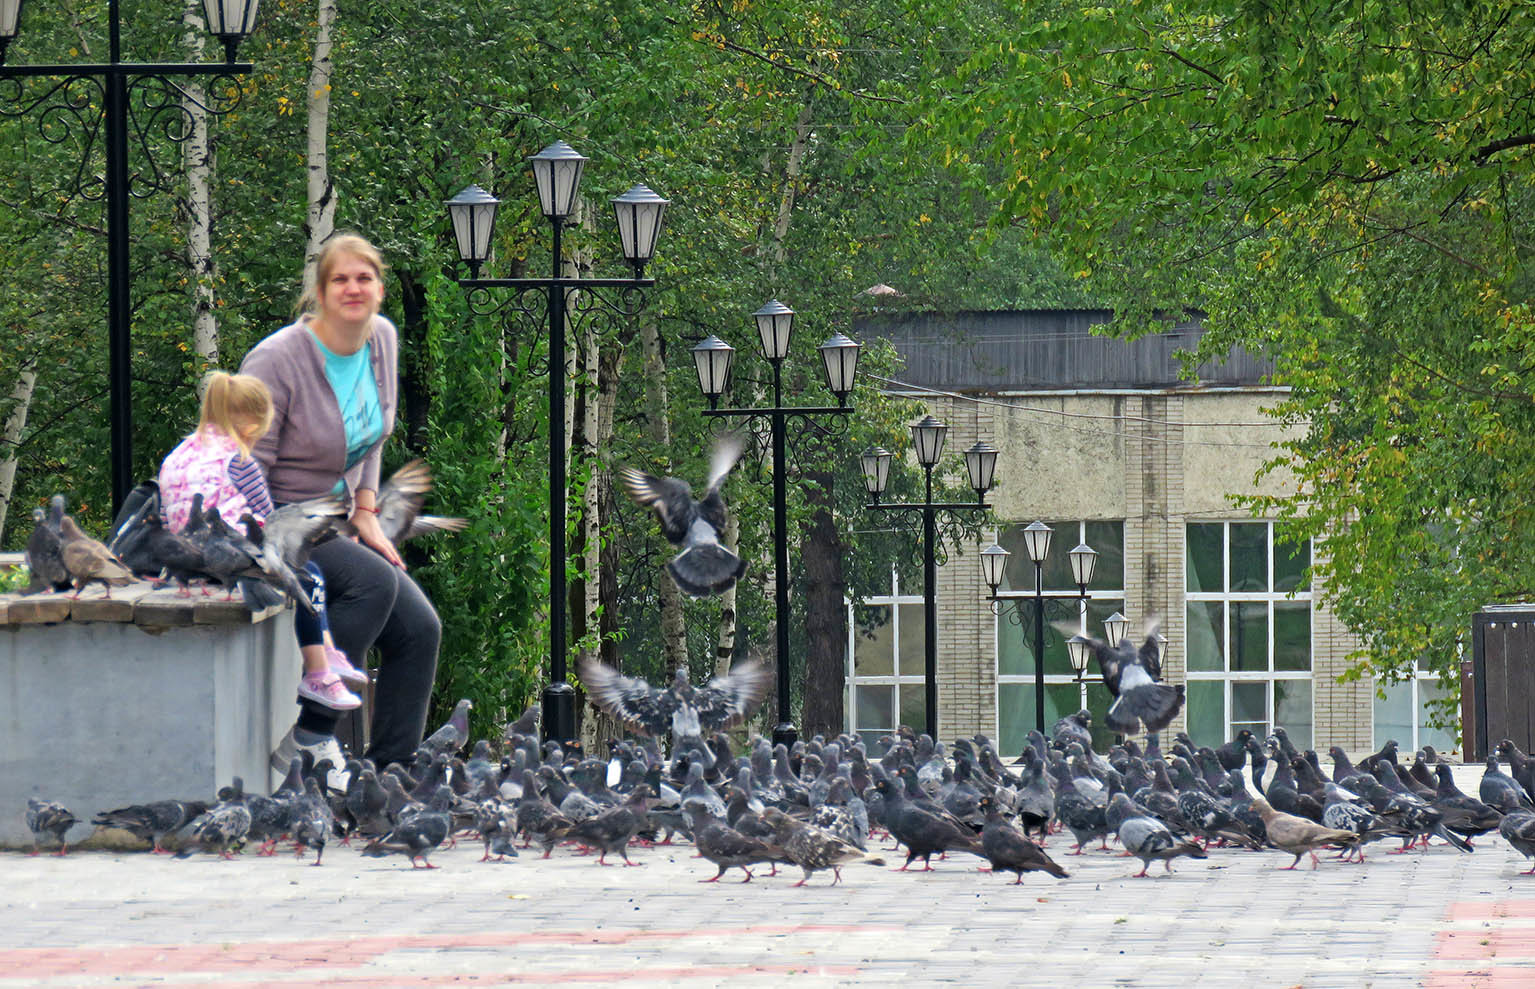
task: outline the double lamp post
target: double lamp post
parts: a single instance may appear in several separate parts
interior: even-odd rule
[[[565,397],[567,378],[565,343],[567,317],[585,311],[581,292],[598,300],[620,318],[636,317],[644,306],[643,290],[656,284],[643,270],[653,257],[667,201],[642,184],[611,200],[618,226],[623,257],[633,270],[633,277],[591,278],[563,274],[562,233],[577,207],[585,158],[563,141],[557,141],[530,158],[542,212],[552,226],[551,274],[542,278],[481,278],[478,273],[491,254],[491,238],[499,199],[473,184],[447,202],[460,258],[470,267],[470,277],[457,283],[470,292],[470,306],[482,314],[494,313],[502,307],[483,304],[485,289],[513,289],[512,318],[537,324],[541,294],[548,338],[549,458],[550,629],[549,682],[542,694],[543,737],[564,743],[576,738],[576,693],[567,680],[566,480]]]
[[[226,59],[223,63],[139,63],[122,61],[120,0],[108,0],[108,62],[18,66],[2,64],[7,49],[20,30],[22,0],[0,0],[0,79],[11,83],[0,95],[0,116],[20,117],[39,110],[39,127],[50,144],[63,140],[53,127],[78,127],[84,147],[73,190],[87,199],[105,199],[108,262],[109,414],[113,509],[120,508],[132,486],[131,319],[129,238],[130,198],[168,189],[170,183],[154,159],[150,133],[181,143],[193,136],[186,101],[215,116],[229,112],[238,101],[239,88],[231,81],[232,96],[216,103],[172,81],[172,76],[207,76],[228,78],[251,71],[253,65],[234,61],[238,46],[254,28],[258,0],[203,0],[208,29],[224,44]],[[130,127],[149,160],[147,170],[130,176],[128,157]],[[28,97],[19,81],[26,77],[47,77],[59,80],[40,95]],[[89,166],[97,132],[101,131],[106,170],[99,182]]]

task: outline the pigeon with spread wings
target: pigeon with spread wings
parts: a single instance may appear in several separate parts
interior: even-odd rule
[[[685,670],[678,669],[671,687],[655,688],[642,679],[623,676],[611,667],[597,661],[580,660],[577,669],[594,704],[633,730],[652,736],[660,736],[671,730],[675,739],[697,738],[741,724],[764,698],[771,683],[771,671],[761,663],[748,661],[696,688],[689,683]]]
[[[1184,686],[1161,683],[1161,661],[1156,622],[1151,622],[1139,650],[1128,637],[1113,645],[1095,638],[1089,639],[1091,649],[1100,666],[1104,683],[1115,699],[1108,709],[1104,722],[1115,731],[1126,735],[1140,732],[1143,721],[1147,733],[1158,732],[1170,724],[1184,703]]]
[[[746,563],[720,541],[728,522],[727,509],[719,490],[744,448],[740,435],[728,435],[717,443],[712,454],[707,488],[702,499],[694,499],[690,483],[677,478],[659,477],[631,468],[619,469],[619,478],[636,502],[652,509],[660,522],[663,536],[681,550],[666,566],[678,588],[692,597],[704,597],[725,592],[746,572]]]

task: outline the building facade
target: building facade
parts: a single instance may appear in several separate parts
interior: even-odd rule
[[[1355,644],[1303,577],[1312,549],[1276,541],[1273,524],[1233,504],[1233,495],[1284,492],[1291,479],[1280,470],[1258,475],[1286,433],[1264,410],[1284,394],[1266,381],[1268,363],[1241,352],[1184,380],[1177,351],[1193,349],[1203,328],[1197,320],[1169,323],[1165,331],[1127,342],[1093,334],[1112,314],[1095,310],[873,316],[858,325],[859,338],[888,338],[906,359],[905,369],[886,390],[918,399],[949,426],[947,449],[951,454],[984,439],[1000,449],[992,503],[1001,526],[972,545],[951,548],[938,580],[939,732],[944,739],[981,731],[1015,754],[1035,721],[1035,568],[1023,546],[1022,528],[1039,519],[1054,529],[1041,577],[1045,602],[1046,723],[1086,706],[1102,742],[1108,697],[1094,665],[1085,684],[1075,682],[1064,643],[1072,628],[1102,638],[1102,620],[1117,611],[1130,619],[1134,637],[1154,618],[1165,638],[1164,677],[1186,686],[1186,707],[1170,730],[1187,730],[1199,744],[1219,744],[1243,727],[1262,735],[1278,724],[1302,747],[1371,752],[1389,736],[1408,751],[1427,742],[1448,753],[1460,750],[1458,734],[1429,727],[1425,703],[1438,688],[1428,677],[1378,690],[1370,679],[1344,679]],[[849,621],[847,725],[875,738],[898,723],[924,723],[922,588],[899,586],[893,578],[890,592],[865,599],[883,623],[866,636]],[[978,553],[993,540],[1012,552],[999,606],[991,604]],[[1085,603],[1072,580],[1067,553],[1083,541],[1100,554]]]

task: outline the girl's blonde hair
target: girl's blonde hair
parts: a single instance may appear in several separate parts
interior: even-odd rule
[[[315,260],[312,280],[308,281],[298,301],[298,311],[300,315],[312,315],[318,312],[320,287],[326,283],[337,263],[344,257],[354,257],[369,263],[382,283],[388,269],[378,249],[362,236],[351,233],[342,233],[334,236],[325,242]]]
[[[243,423],[258,422],[260,426],[257,438],[269,431],[273,417],[273,405],[270,392],[266,384],[256,376],[213,371],[206,379],[199,424],[199,430],[212,426],[235,440],[244,457],[250,457],[251,451],[239,427]]]

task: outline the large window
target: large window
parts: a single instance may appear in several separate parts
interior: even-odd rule
[[[1187,730],[1197,744],[1218,746],[1244,727],[1261,736],[1282,725],[1298,747],[1310,747],[1313,735],[1312,646],[1311,593],[1304,574],[1310,560],[1310,545],[1275,544],[1272,522],[1217,522],[1186,525]]]
[[[1095,668],[1090,670],[1086,683],[1076,684],[1060,625],[1102,638],[1104,619],[1124,609],[1124,525],[1120,522],[1048,522],[1054,531],[1041,573],[1044,603],[1045,731],[1058,719],[1084,708],[1092,712],[1095,749],[1103,751],[1113,739],[1103,722],[1110,699]],[[1035,569],[1023,540],[1024,523],[1004,527],[997,542],[1012,553],[999,595],[1007,599],[1006,608],[996,622],[997,646],[997,718],[1000,752],[1016,756],[1027,743],[1027,732],[1036,726],[1035,681]],[[1081,541],[1099,553],[1084,612],[1077,585],[1073,581],[1068,553]]]
[[[1452,692],[1440,687],[1437,673],[1429,672],[1427,661],[1420,658],[1414,678],[1405,681],[1377,687],[1374,703],[1374,742],[1377,749],[1389,739],[1395,739],[1403,750],[1410,752],[1429,744],[1443,753],[1460,753],[1461,741],[1458,729],[1447,729],[1430,726],[1432,714],[1442,714],[1442,708],[1429,709],[1429,702],[1450,696]]]
[[[866,597],[861,612],[848,605],[848,726],[866,741],[871,752],[879,751],[876,741],[902,724],[923,732],[926,721],[925,684],[925,634],[922,594],[903,593],[897,575],[892,570],[890,594]]]

